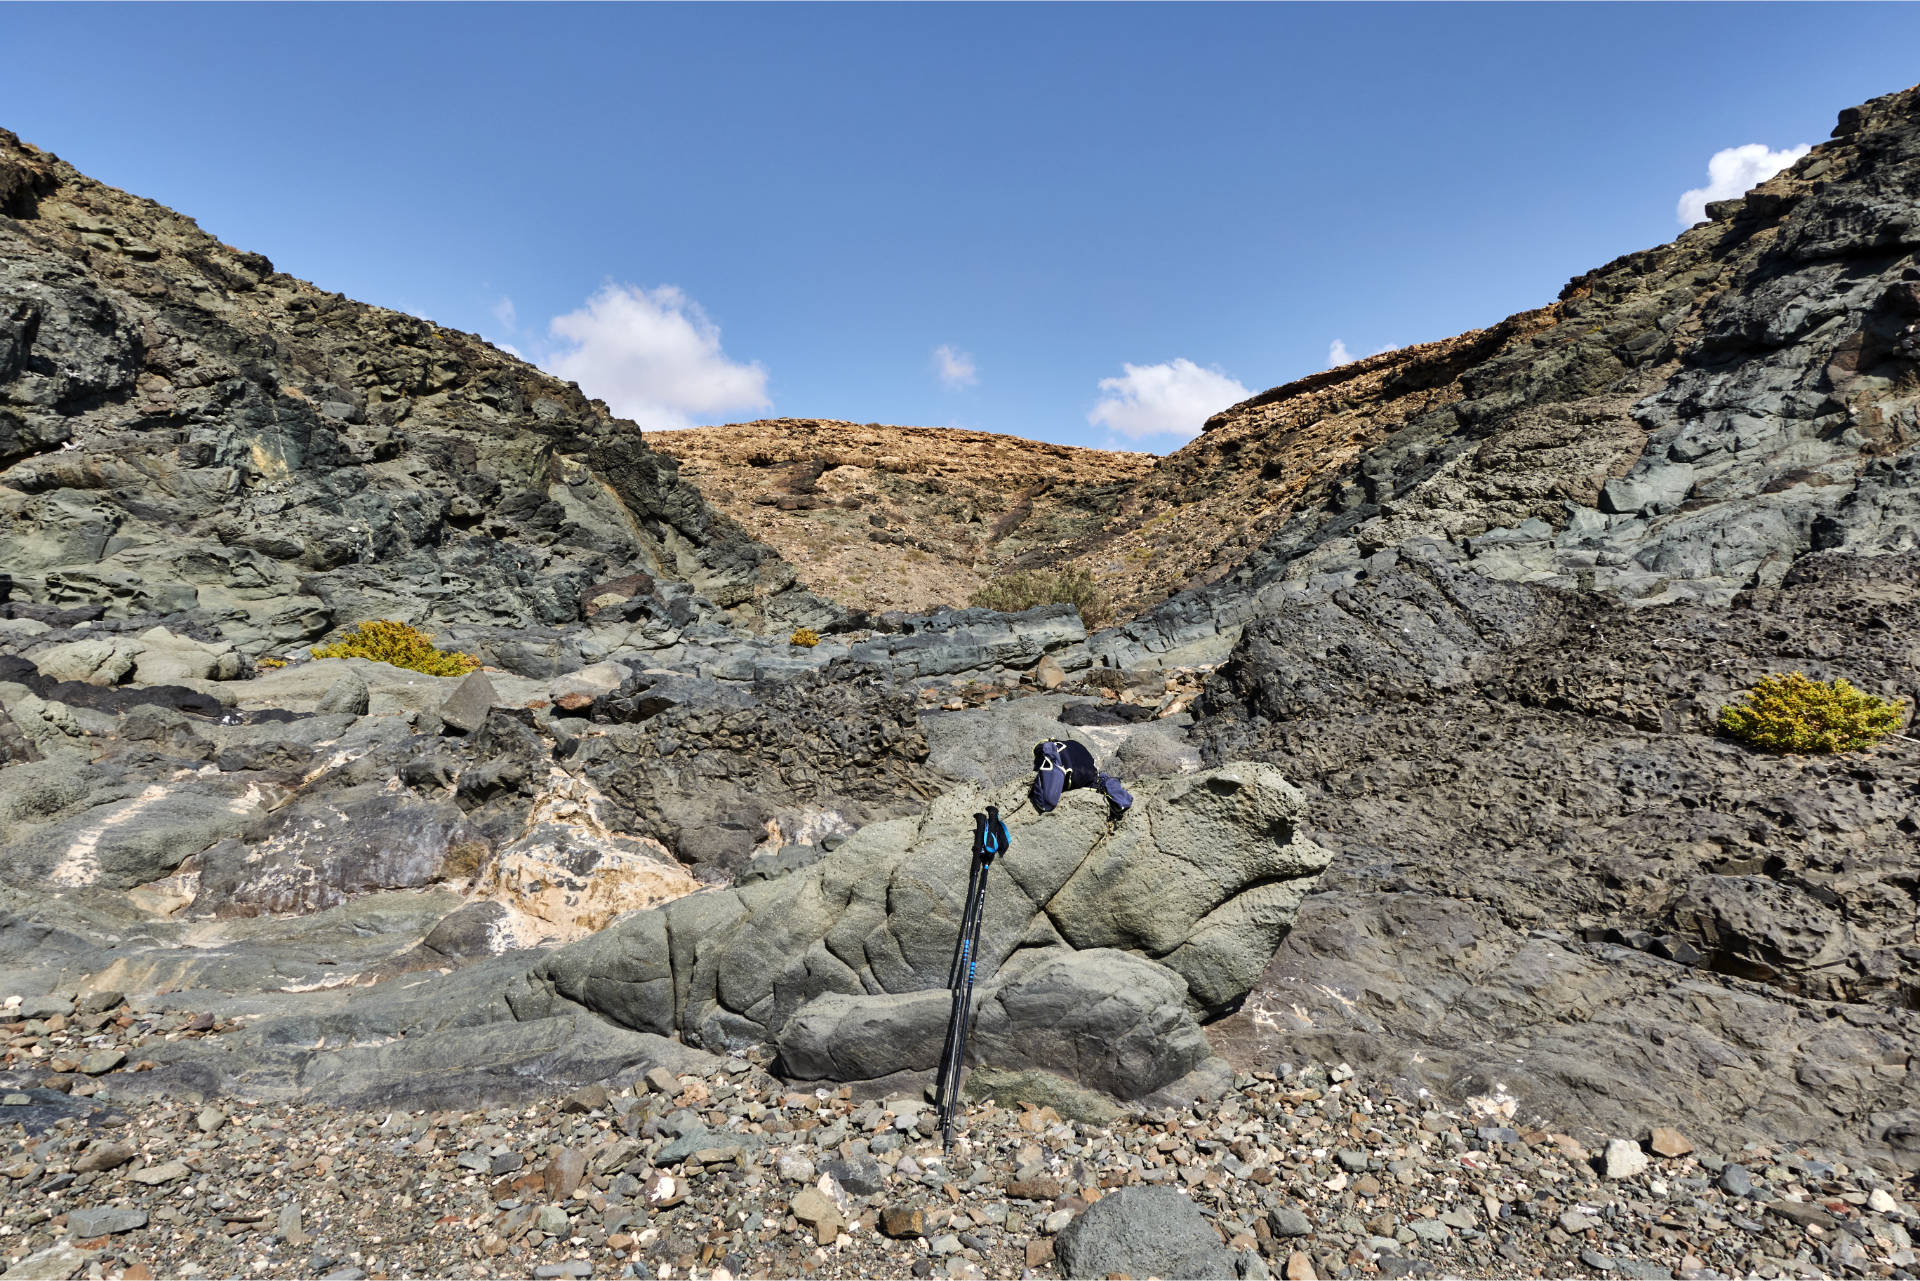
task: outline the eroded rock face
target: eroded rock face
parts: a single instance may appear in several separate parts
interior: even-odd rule
[[[1629,602],[1728,601],[1745,588],[1777,586],[1796,558],[1817,549],[1873,554],[1913,550],[1920,535],[1914,447],[1920,440],[1920,238],[1908,205],[1920,171],[1920,90],[1906,90],[1849,111],[1831,141],[1666,245],[1627,255],[1570,281],[1557,302],[1475,333],[1376,356],[1275,388],[1214,416],[1199,439],[1161,461],[1122,502],[1123,515],[1073,550],[1089,564],[1126,560],[1142,566],[1111,584],[1136,621],[1095,645],[1126,667],[1145,661],[1213,661],[1223,657],[1245,623],[1323,585],[1357,583],[1375,554],[1441,542],[1487,577],[1603,591]]]
[[[945,1025],[946,981],[967,882],[974,810],[995,801],[1006,815],[1012,851],[991,873],[980,956],[981,1058],[1001,1066],[1047,1069],[1130,1099],[1158,1090],[1205,1066],[1211,1055],[1194,1019],[1230,1009],[1263,967],[1326,862],[1323,851],[1297,834],[1299,794],[1272,768],[1240,763],[1142,788],[1132,812],[1111,825],[1103,797],[1075,791],[1049,816],[1024,807],[1021,784],[988,793],[969,786],[936,799],[923,816],[869,825],[825,859],[776,879],[695,895],[632,917],[545,960],[515,1007],[533,1014],[572,1001],[634,1029],[670,1034],[717,1052],[773,1043],[794,1072],[870,1081],[933,1067]]]
[[[1850,112],[1834,142],[1674,242],[1579,277],[1556,304],[1478,333],[1374,358],[1254,397],[1115,491],[1093,484],[999,513],[958,491],[929,506],[993,555],[1118,566],[1132,625],[1090,637],[1069,609],[854,619],[807,596],[603,409],[467,337],[317,291],[8,139],[0,178],[0,992],[213,993],[245,1029],[216,1053],[168,1042],[139,1086],[400,1100],[626,1073],[687,1047],[770,1046],[795,1074],[917,1084],[938,1044],[973,808],[1022,771],[1030,742],[1073,726],[1129,775],[1216,770],[1138,789],[1142,806],[1115,829],[1089,796],[1045,820],[1015,811],[1016,849],[993,878],[977,1046],[1012,1074],[1055,1072],[1130,1098],[1169,1097],[1215,1069],[1205,1032],[1246,1067],[1346,1059],[1505,1118],[1630,1134],[1685,1116],[1717,1145],[1800,1143],[1915,1166],[1917,768],[1908,740],[1835,762],[1761,756],[1711,734],[1713,711],[1766,672],[1798,668],[1915,699],[1914,407],[1920,395],[1916,94]],[[470,687],[354,659],[265,666],[344,621],[410,616],[489,665]],[[782,500],[890,489],[863,464],[780,458]],[[1165,671],[1229,657],[1188,723]],[[718,882],[756,853],[757,881],[652,906],[693,886],[662,849]],[[813,649],[762,626],[778,612],[828,631]],[[548,958],[499,954],[603,930]],[[865,549],[924,550],[889,523]],[[980,784],[920,813],[946,777]]]
[[[582,741],[569,763],[607,795],[612,822],[620,829],[656,837],[709,874],[729,876],[743,868],[757,847],[779,843],[811,813],[832,815],[831,830],[849,831],[869,819],[894,816],[936,792],[922,763],[929,754],[913,695],[882,671],[844,661],[827,669],[727,688],[640,676],[600,702],[595,712],[609,718],[600,735]]]
[[[1618,1127],[1682,1113],[1723,1146],[1790,1136],[1913,1166],[1920,1162],[1909,1128],[1920,1042],[1920,939],[1913,895],[1920,843],[1913,816],[1920,761],[1913,742],[1894,738],[1869,753],[1815,759],[1759,752],[1714,734],[1714,713],[1765,673],[1798,668],[1916,704],[1920,675],[1911,639],[1920,626],[1920,557],[1804,556],[1777,590],[1754,593],[1729,610],[1696,604],[1633,609],[1595,595],[1487,580],[1465,565],[1408,563],[1253,624],[1202,700],[1196,734],[1218,758],[1257,754],[1302,783],[1316,838],[1338,855],[1246,1007],[1215,1036],[1243,1064],[1298,1056],[1387,1069],[1451,1097],[1502,1100],[1519,1114]]]
[[[596,583],[640,584],[601,619],[611,636],[669,638],[697,619],[797,606],[796,618],[834,614],[792,587],[793,570],[679,480],[675,464],[578,390],[459,332],[342,298],[275,271],[267,258],[225,246],[176,213],[87,179],[59,160],[0,130],[0,189],[23,193],[0,216],[0,560],[8,576],[0,608],[41,612],[82,607],[112,617],[193,613],[245,656],[302,643],[368,618],[398,617],[440,630],[456,626],[494,662],[580,664],[577,644],[561,646],[554,628],[592,625],[581,609]],[[151,682],[203,666],[189,648],[150,643]],[[78,653],[60,661],[58,679],[116,679],[117,658],[89,666]]]

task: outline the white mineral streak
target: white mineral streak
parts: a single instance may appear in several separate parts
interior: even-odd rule
[[[65,887],[79,887],[93,884],[98,878],[100,869],[97,854],[99,842],[108,832],[133,820],[167,793],[164,784],[151,784],[140,795],[124,803],[99,822],[82,831],[67,850],[50,876],[52,883]]]
[[[658,841],[616,833],[602,819],[602,798],[589,782],[552,767],[546,789],[536,798],[520,838],[511,843],[482,871],[473,888],[474,898],[497,902],[509,909],[509,916],[493,928],[492,944],[497,951],[571,940],[599,930],[623,914],[665,903],[701,887]]]
[[[850,835],[858,829],[840,811],[832,809],[810,809],[783,813],[768,819],[765,824],[763,837],[751,853],[752,858],[771,857],[785,847],[795,845],[816,845],[832,835]]]

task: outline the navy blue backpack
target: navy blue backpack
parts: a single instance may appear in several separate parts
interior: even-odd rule
[[[1132,806],[1133,799],[1117,778],[1099,771],[1089,748],[1074,740],[1051,740],[1038,743],[1034,750],[1034,767],[1036,774],[1029,797],[1038,813],[1049,813],[1057,806],[1063,791],[1086,787],[1097,787],[1108,797],[1111,817],[1117,818]]]

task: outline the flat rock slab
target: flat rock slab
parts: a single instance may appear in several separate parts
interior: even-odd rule
[[[116,1207],[80,1208],[69,1212],[67,1230],[76,1240],[87,1240],[134,1230],[147,1225],[148,1215],[144,1210]]]
[[[91,1100],[44,1088],[32,1088],[21,1090],[6,1090],[4,1098],[8,1101],[0,1105],[0,1126],[20,1125],[30,1134],[41,1134],[61,1120],[85,1119],[89,1125],[97,1124],[113,1115],[105,1108]]]
[[[6,1281],[67,1281],[99,1256],[100,1251],[80,1249],[65,1240],[52,1246],[29,1255],[0,1275]]]
[[[476,731],[485,723],[488,713],[499,701],[492,684],[484,674],[475,671],[465,677],[438,709],[440,718],[444,725],[459,732],[470,734]]]

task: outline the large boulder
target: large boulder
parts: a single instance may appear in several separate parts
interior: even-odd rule
[[[143,684],[178,684],[193,680],[232,679],[240,674],[243,665],[238,655],[225,643],[206,643],[176,634],[165,627],[154,627],[138,636],[141,647],[134,669],[134,679]]]
[[[1069,1278],[1106,1278],[1112,1276],[1187,1278],[1230,1278],[1237,1275],[1234,1258],[1194,1201],[1179,1190],[1162,1186],[1124,1188],[1091,1205],[1060,1234],[1055,1245],[1064,1275]]]
[[[1010,1070],[1058,1070],[1067,1063],[1080,1084],[1128,1098],[1181,1081],[1201,1089],[1207,1077],[1219,1075],[1213,1050],[1192,1015],[1180,977],[1162,965],[1125,951],[1046,948],[1016,953],[992,980],[976,987],[968,1041],[980,1060]],[[949,990],[944,988],[864,997],[830,993],[806,1003],[780,1030],[777,1045],[784,1070],[797,1078],[872,1081],[900,1072],[935,1072],[952,1006]]]
[[[77,681],[97,685],[116,685],[134,670],[143,648],[139,643],[120,636],[87,637],[53,645],[36,652],[33,660],[42,675],[53,681]]]
[[[791,1075],[865,1081],[930,1070],[937,1059],[949,1004],[945,986],[967,887],[974,812],[991,803],[1001,807],[1012,844],[989,877],[981,935],[976,1046],[980,1060],[1007,1067],[1047,1070],[1125,1098],[1140,1098],[1200,1071],[1211,1058],[1197,1021],[1229,1009],[1246,993],[1290,927],[1294,912],[1327,863],[1325,852],[1296,833],[1301,795],[1270,767],[1241,763],[1143,787],[1133,810],[1114,823],[1101,796],[1074,791],[1048,816],[1028,807],[1020,783],[989,792],[969,785],[938,798],[921,817],[870,825],[820,862],[775,880],[693,895],[632,916],[543,960],[513,999],[529,1018],[574,1001],[631,1028],[681,1037],[716,1052],[773,1044]]]

